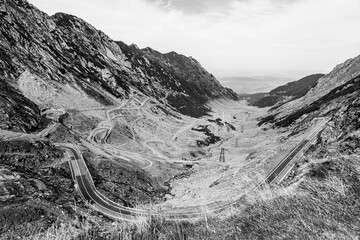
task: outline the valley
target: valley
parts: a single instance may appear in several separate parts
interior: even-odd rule
[[[272,176],[276,169],[274,164],[282,160],[297,145],[302,148],[307,131],[294,138],[284,140],[287,135],[286,131],[280,131],[271,129],[265,130],[257,125],[258,119],[264,114],[265,108],[262,113],[258,108],[249,106],[246,101],[237,102],[226,100],[213,101],[209,105],[213,111],[208,116],[201,118],[191,118],[178,115],[170,108],[168,114],[164,115],[159,111],[153,111],[154,107],[168,108],[164,98],[157,102],[145,97],[142,102],[136,101],[134,97],[130,97],[118,106],[111,109],[84,109],[82,114],[88,117],[101,116],[97,121],[98,125],[90,131],[88,137],[77,144],[64,143],[52,142],[57,148],[65,150],[69,155],[64,159],[68,162],[75,185],[91,208],[111,218],[129,221],[139,221],[142,217],[160,215],[179,220],[201,218],[202,214],[208,214],[225,210],[267,181],[272,182],[277,175]],[[171,181],[167,180],[171,191],[166,195],[163,202],[148,205],[143,204],[139,207],[128,208],[112,201],[97,190],[90,172],[80,150],[86,148],[96,154],[106,158],[112,158],[116,164],[119,160],[131,163],[147,172],[155,178],[166,176],[168,172],[176,168],[179,174],[174,176]],[[67,114],[63,109],[42,111],[47,118],[51,118],[54,122],[34,136],[27,135],[26,138],[37,141],[55,135],[61,117],[72,131],[77,132],[77,126],[70,124],[77,120],[74,116],[62,118]],[[204,138],[198,129],[206,129],[208,134],[214,132],[219,140],[206,146],[199,144]],[[108,142],[115,125],[125,125],[116,130],[118,136],[130,134],[130,138],[125,138],[120,142]],[[0,135],[4,140],[9,141],[23,137],[15,133],[5,132]],[[311,141],[321,128],[323,124],[313,129]],[[153,121],[152,125],[136,123],[142,118],[146,122]],[[220,161],[220,150],[224,150],[224,159]],[[165,131],[157,130],[171,127],[171,131]],[[144,138],[146,132],[151,132],[148,139]],[[153,142],[157,142],[154,147],[148,146]],[[286,162],[284,169],[289,166]],[[282,179],[287,176],[283,174]],[[173,120],[175,124],[170,124]]]
[[[328,74],[314,73],[285,84],[288,78],[251,75],[228,76],[220,81],[194,58],[173,51],[162,53],[149,47],[142,48],[113,39],[81,18],[65,13],[46,14],[26,0],[0,0],[0,239],[52,240],[115,239],[163,240],[171,239],[356,239],[360,234],[360,166],[359,158],[360,148],[360,56],[356,56],[336,66]],[[228,58],[216,59],[219,65],[230,62]],[[221,85],[238,86],[235,91]],[[278,72],[273,76],[285,76],[285,72]]]

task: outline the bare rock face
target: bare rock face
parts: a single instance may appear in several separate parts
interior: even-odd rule
[[[224,97],[233,99],[237,98],[235,93],[225,88],[194,59],[174,53],[162,54],[148,48],[141,50],[134,45],[129,46],[121,42],[115,42],[106,35],[83,20],[74,16],[62,13],[49,16],[24,0],[0,0],[1,5],[0,20],[0,74],[20,90],[28,98],[40,106],[73,108],[96,107],[116,104],[121,99],[127,98],[132,91],[139,91],[150,97],[160,99],[167,96],[170,104],[181,112],[190,115],[204,115],[208,110],[205,104],[208,100]]]
[[[41,126],[44,121],[40,114],[40,111],[36,104],[25,97],[17,90],[13,87],[4,79],[0,77],[0,129],[21,132],[29,132],[37,130],[39,126]]]

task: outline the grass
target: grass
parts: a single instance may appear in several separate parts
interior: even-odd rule
[[[360,234],[360,185],[359,174],[355,169],[360,163],[357,159],[348,160],[342,158],[333,159],[317,164],[311,163],[308,167],[308,171],[305,179],[293,186],[275,189],[264,189],[248,196],[244,207],[232,209],[232,215],[223,219],[213,216],[209,216],[196,223],[182,223],[182,237],[188,239],[357,239]],[[160,224],[153,224],[148,231],[157,231],[163,234],[167,233],[166,239],[181,239],[176,229],[177,225],[165,221]],[[146,233],[142,233],[142,239],[153,239],[146,237]]]
[[[319,163],[308,163],[304,177],[295,184],[287,187],[281,187],[274,189],[266,188],[248,195],[243,205],[233,207],[226,213],[221,215],[207,214],[205,208],[202,220],[194,222],[185,221],[181,222],[168,221],[161,217],[145,218],[139,224],[133,224],[121,222],[109,222],[105,224],[97,224],[85,222],[80,226],[75,227],[70,224],[59,224],[38,234],[33,234],[33,238],[26,238],[37,240],[54,239],[52,240],[75,239],[83,240],[88,239],[137,239],[141,240],[166,239],[182,240],[189,239],[359,239],[360,233],[360,174],[356,169],[360,164],[359,156],[347,158],[341,157],[333,157]]]
[[[311,164],[306,179],[299,184],[295,192],[280,195],[273,198],[263,199],[259,199],[255,203],[248,206],[241,217],[234,217],[235,224],[241,227],[242,236],[248,239],[261,239],[265,237],[268,239],[357,239],[360,233],[360,188],[359,173],[355,170],[354,165],[360,162],[341,159],[339,160],[331,160],[318,164]]]

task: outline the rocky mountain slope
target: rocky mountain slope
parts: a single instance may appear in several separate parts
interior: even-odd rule
[[[16,89],[12,86],[4,79],[0,77],[0,128],[6,130],[28,132],[36,130],[39,127],[41,127],[42,123],[46,121],[41,116],[40,111],[37,105],[33,102],[25,97]]]
[[[173,52],[162,54],[148,47],[144,49],[140,49],[135,45],[129,46],[122,42],[116,42],[120,47],[127,58],[132,59],[134,67],[149,76],[160,84],[160,88],[166,87],[167,101],[177,109],[181,109],[181,113],[193,116],[200,116],[205,113],[203,106],[209,99],[214,99],[222,97],[233,99],[237,99],[237,95],[232,90],[222,87],[212,74],[208,73],[200,64],[196,59]]]
[[[285,85],[277,87],[271,91],[265,96],[252,102],[252,105],[259,107],[268,107],[276,105],[280,105],[284,103],[301,97],[305,95],[309,90],[315,86],[320,78],[324,76],[324,74],[313,74],[296,81],[290,82]],[[252,98],[252,95],[248,97],[248,98]],[[254,97],[257,98],[256,94]],[[251,101],[253,99],[250,99],[250,103]]]
[[[77,108],[107,106],[114,104],[120,99],[124,99],[136,90],[159,100],[168,94],[168,103],[181,112],[186,114],[199,116],[204,114],[209,110],[204,104],[209,100],[222,97],[236,99],[236,94],[230,90],[225,88],[195,60],[175,53],[161,54],[149,48],[141,50],[134,45],[128,46],[124,43],[114,41],[105,34],[79,18],[59,12],[53,16],[49,16],[24,0],[6,1],[2,0],[0,14],[0,74],[9,82],[31,100],[42,107],[54,107]],[[186,109],[181,107],[187,105]]]
[[[266,123],[275,123],[276,126],[286,127],[297,122],[298,123],[310,122],[314,117],[323,116],[334,117],[335,115],[353,105],[358,99],[360,86],[360,56],[357,56],[335,67],[330,73],[319,79],[317,85],[313,88],[309,90],[307,94],[302,97],[292,101],[288,102],[277,108],[269,110],[269,114],[260,121],[260,125]]]
[[[175,132],[179,136],[188,129],[186,124],[196,120],[187,116],[200,117],[209,113],[208,101],[223,98],[236,100],[237,96],[232,90],[225,88],[193,58],[174,53],[162,54],[150,48],[140,49],[136,46],[113,40],[80,18],[62,13],[49,16],[24,0],[0,0],[0,207],[0,236],[27,238],[28,223],[37,229],[46,229],[58,222],[73,222],[77,227],[82,224],[84,219],[94,225],[109,221],[90,209],[88,203],[83,200],[75,188],[68,162],[68,155],[54,147],[53,143],[70,143],[80,148],[97,189],[109,198],[126,206],[132,207],[146,203],[161,202],[169,191],[166,180],[183,170],[182,166],[156,161],[161,155],[161,148],[168,147],[174,152],[173,146],[161,146],[165,141],[170,142]],[[88,138],[92,131],[102,123],[113,124],[114,129],[109,136],[109,142],[123,149],[116,149],[105,141],[102,146],[101,135],[95,132],[94,141]],[[57,124],[42,115],[42,110],[64,108],[66,113]],[[153,161],[155,176],[142,169],[133,159],[140,156]],[[58,126],[43,136],[35,133],[52,124]],[[224,128],[227,135],[230,130]]]

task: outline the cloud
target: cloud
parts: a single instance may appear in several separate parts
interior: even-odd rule
[[[236,9],[235,5],[238,3],[244,3],[250,5],[257,5],[266,4],[275,6],[279,8],[285,5],[290,4],[300,0],[143,0],[163,10],[172,11],[179,11],[183,13],[191,15],[196,14],[203,14],[211,12],[221,14],[228,14],[232,10]]]
[[[175,10],[180,11],[186,14],[200,14],[205,13],[211,11],[215,11],[221,13],[227,12],[231,8],[231,4],[236,1],[248,1],[246,0],[192,0],[144,0],[162,9],[167,10]]]

